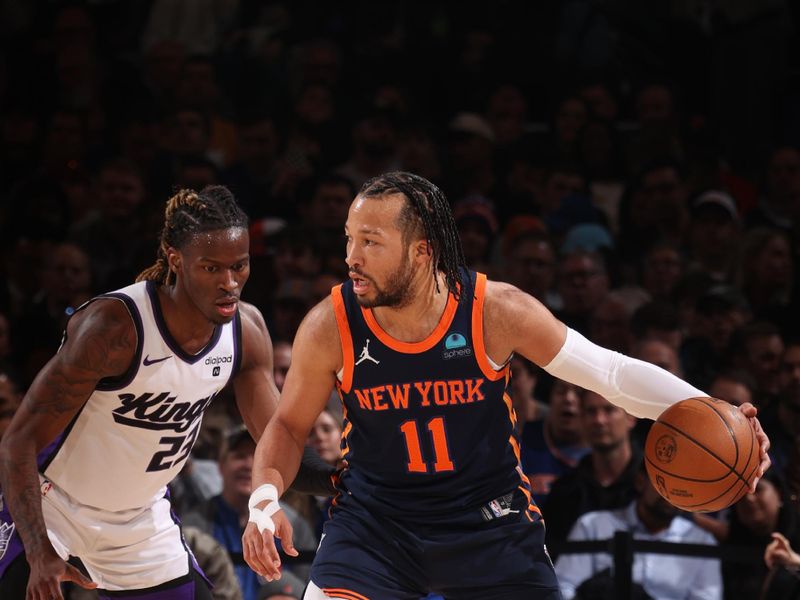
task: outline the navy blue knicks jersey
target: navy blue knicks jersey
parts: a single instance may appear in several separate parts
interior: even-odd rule
[[[485,352],[483,333],[483,305],[486,275],[467,272],[472,284],[461,288],[475,292],[459,302],[451,295],[438,325],[427,339],[413,344],[396,340],[381,328],[370,309],[361,308],[352,290],[352,281],[333,288],[332,297],[345,361],[337,385],[344,407],[343,453],[350,466],[339,482],[341,491],[381,514],[400,517],[415,514],[430,516],[451,514],[481,507],[504,495],[519,489],[528,499],[529,509],[538,515],[539,511],[530,500],[530,487],[519,465],[519,447],[514,428],[514,415],[510,395],[508,365],[494,366]]]

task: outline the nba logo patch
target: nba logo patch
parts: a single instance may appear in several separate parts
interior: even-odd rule
[[[220,372],[220,368],[219,366],[215,366],[212,371],[212,376],[217,377],[215,376],[219,376]]]
[[[0,560],[4,557],[6,553],[15,530],[15,524],[13,523],[0,522]]]

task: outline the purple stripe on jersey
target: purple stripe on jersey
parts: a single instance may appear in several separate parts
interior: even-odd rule
[[[134,592],[126,593],[123,595],[110,595],[101,589],[98,593],[101,600],[112,600],[123,597],[127,600],[195,600],[195,581],[188,581],[176,587],[155,591],[138,593]]]
[[[170,514],[174,522],[178,527],[180,531],[181,541],[189,556],[190,557],[191,565],[194,569],[204,580],[209,586],[209,587],[213,589],[214,585],[199,565],[191,549],[184,539],[180,519],[174,511],[171,505],[171,497],[169,487],[165,493],[165,497],[170,504]]]
[[[37,466],[40,472],[43,471],[57,452],[63,442],[68,430],[66,430],[58,435],[56,439],[40,451],[37,455]]]
[[[24,551],[22,543],[17,533],[7,506],[2,500],[2,495],[0,495],[0,522],[0,577],[1,579],[5,572],[18,556],[20,556]]]

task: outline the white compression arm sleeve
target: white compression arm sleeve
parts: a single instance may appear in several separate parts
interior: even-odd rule
[[[601,347],[588,340],[578,332],[568,328],[565,342],[559,352],[544,369],[551,375],[597,393],[635,417],[643,417],[655,420],[667,407],[681,400],[693,397],[707,397],[708,395],[661,368],[654,365]]]

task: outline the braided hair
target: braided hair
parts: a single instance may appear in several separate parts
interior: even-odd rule
[[[371,198],[400,193],[405,197],[406,201],[398,216],[397,223],[406,244],[415,234],[424,236],[432,252],[436,289],[439,293],[439,284],[436,274],[440,271],[444,274],[447,287],[457,300],[461,300],[460,285],[468,279],[462,276],[466,265],[459,235],[450,205],[442,191],[435,185],[423,177],[407,172],[396,171],[387,173],[370,179],[364,183],[358,194],[362,197]]]
[[[168,200],[165,210],[165,221],[160,236],[160,244],[156,262],[138,275],[135,282],[154,281],[160,284],[171,284],[174,276],[167,263],[167,249],[171,247],[180,249],[196,234],[231,228],[248,228],[248,217],[237,203],[232,193],[225,186],[208,186],[199,193],[189,189],[180,190]]]

